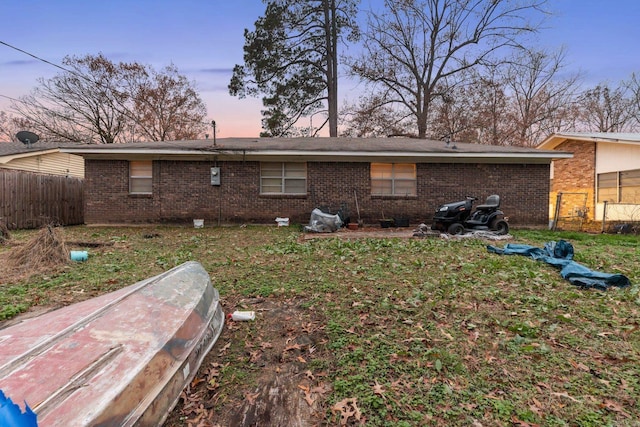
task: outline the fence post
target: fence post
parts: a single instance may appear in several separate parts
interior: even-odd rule
[[[560,191],[557,195],[556,199],[556,203],[553,222],[551,230],[556,232],[558,217],[559,219],[561,201],[562,199],[562,194]]]

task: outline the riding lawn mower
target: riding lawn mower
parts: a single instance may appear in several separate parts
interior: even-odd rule
[[[473,210],[473,203],[477,198],[469,196],[463,201],[444,204],[437,209],[433,219],[433,223],[431,229],[440,231],[455,235],[463,234],[465,231],[480,230],[485,230],[494,232],[495,234],[502,235],[508,234],[509,230],[509,226],[503,212],[499,209],[500,205],[500,196],[496,195],[490,195],[486,200],[485,204],[476,206],[475,210]]]

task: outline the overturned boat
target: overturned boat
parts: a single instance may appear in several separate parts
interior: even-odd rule
[[[218,292],[212,285],[208,274],[198,262],[188,262],[166,272],[117,291],[32,318],[0,330],[0,390],[18,404],[28,404],[37,415],[38,426],[108,426],[161,425],[177,402],[182,389],[192,380],[204,358],[218,339],[224,324],[224,314],[220,305]]]

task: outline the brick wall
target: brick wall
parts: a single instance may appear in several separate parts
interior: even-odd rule
[[[223,223],[259,223],[274,224],[277,216],[290,218],[292,222],[307,224],[312,208],[323,206],[335,210],[344,204],[353,220],[357,220],[356,193],[362,221],[375,224],[381,217],[407,216],[413,224],[430,223],[438,204],[461,200],[467,195],[477,196],[482,203],[489,194],[500,194],[502,201],[502,207],[512,224],[546,226],[548,219],[549,165],[495,164],[417,164],[418,197],[372,197],[370,193],[369,163],[340,163],[318,162],[308,163],[307,177],[308,194],[304,196],[260,196],[259,191],[259,162],[154,161],[153,194],[149,196],[129,195],[128,190],[128,162],[115,160],[86,160],[85,223],[90,224],[119,223],[190,222],[195,218],[203,218],[208,226]],[[210,186],[210,169],[213,165],[221,167],[221,186]]]
[[[574,157],[570,159],[554,160],[554,178],[551,186],[550,199],[551,206],[555,204],[558,192],[569,193],[587,193],[587,200],[586,202],[587,214],[586,220],[593,220],[595,209],[595,196],[594,192],[595,184],[595,171],[596,143],[593,142],[568,140],[556,147],[555,151],[560,151],[573,153]]]

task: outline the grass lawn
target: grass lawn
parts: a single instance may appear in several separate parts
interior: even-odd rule
[[[251,406],[259,399],[260,376],[268,369],[285,372],[279,364],[294,363],[298,366],[297,391],[312,409],[310,425],[427,426],[634,426],[640,418],[640,252],[637,236],[512,230],[513,242],[542,247],[547,241],[564,239],[574,244],[576,261],[596,271],[625,274],[633,286],[605,291],[579,289],[561,278],[557,268],[522,256],[503,256],[487,252],[487,244],[503,247],[504,243],[470,239],[411,238],[301,239],[299,227],[234,227],[212,228],[149,227],[115,228],[70,227],[63,230],[69,249],[88,250],[90,259],[29,277],[0,274],[0,320],[8,319],[34,306],[61,306],[123,287],[193,259],[204,265],[220,294],[227,312],[237,308],[258,311],[255,322],[230,323],[166,425],[228,425],[239,408]],[[38,231],[15,231],[8,245],[0,246],[0,265],[7,254]],[[313,337],[308,342],[295,341],[304,334]],[[93,243],[95,247],[81,247],[80,243]]]

